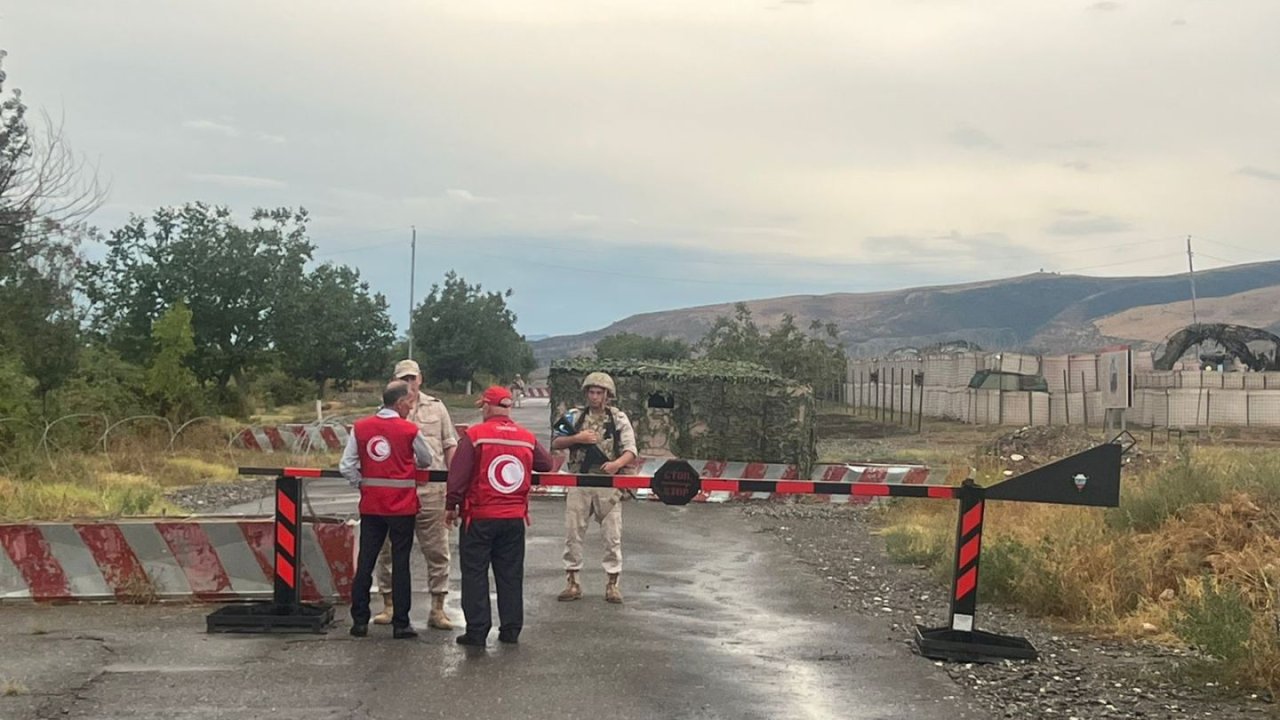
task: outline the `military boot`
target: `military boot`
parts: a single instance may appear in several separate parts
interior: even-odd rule
[[[384,604],[383,610],[372,618],[372,622],[377,625],[390,625],[394,611],[392,593],[381,593]]]
[[[609,573],[605,591],[605,600],[610,603],[619,604],[623,603],[623,598],[619,588],[619,583],[620,573]]]
[[[558,601],[572,601],[582,598],[582,590],[577,578],[578,571],[566,570],[567,580],[566,588],[558,595]]]
[[[432,628],[444,630],[450,630],[454,628],[451,622],[445,612],[444,605],[445,593],[432,593],[432,607],[429,614],[428,626]]]

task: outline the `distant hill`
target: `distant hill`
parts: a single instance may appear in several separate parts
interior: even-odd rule
[[[770,326],[790,312],[803,327],[813,320],[836,323],[842,344],[854,355],[877,355],[904,346],[918,347],[950,340],[964,339],[987,348],[1053,353],[1081,350],[1122,341],[1152,345],[1191,320],[1187,276],[1107,277],[1037,273],[1002,280],[881,292],[791,296],[747,302],[758,324]],[[1215,269],[1196,274],[1200,320],[1233,322],[1275,329],[1280,325],[1280,260]],[[588,352],[598,339],[621,332],[698,341],[717,317],[733,313],[733,303],[634,315],[599,330],[575,335],[551,337],[532,343],[540,363]]]

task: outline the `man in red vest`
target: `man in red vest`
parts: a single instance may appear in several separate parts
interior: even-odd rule
[[[449,470],[445,520],[452,525],[460,518],[464,522],[459,541],[461,577],[461,603],[466,621],[466,631],[456,639],[459,644],[484,647],[492,624],[488,577],[491,564],[497,591],[500,642],[516,644],[523,625],[523,584],[525,545],[525,527],[528,520],[528,498],[533,471],[546,472],[552,468],[552,458],[531,432],[515,423],[509,415],[513,402],[509,389],[493,385],[484,392],[480,402],[484,421],[468,428],[461,438]]]
[[[352,486],[360,489],[359,511],[361,518],[360,545],[352,595],[352,636],[367,636],[370,617],[369,597],[373,572],[380,549],[389,534],[392,553],[393,638],[410,639],[418,636],[408,621],[411,599],[410,554],[414,537],[415,520],[420,508],[415,478],[417,467],[428,468],[432,459],[430,448],[416,425],[405,419],[414,405],[408,382],[396,380],[387,385],[383,395],[383,406],[376,414],[355,422],[338,469]]]

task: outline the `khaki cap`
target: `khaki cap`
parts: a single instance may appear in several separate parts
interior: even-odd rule
[[[396,364],[393,375],[397,378],[401,378],[407,375],[413,375],[421,378],[421,372],[418,363],[411,359],[405,359]]]

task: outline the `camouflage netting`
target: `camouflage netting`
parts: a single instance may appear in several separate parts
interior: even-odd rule
[[[810,389],[753,364],[700,360],[674,362],[604,361],[577,359],[555,362],[549,372],[552,423],[568,408],[584,404],[581,382],[591,370],[610,373],[618,387],[616,405],[631,417],[642,455],[797,464],[807,474],[816,460],[814,398]]]

